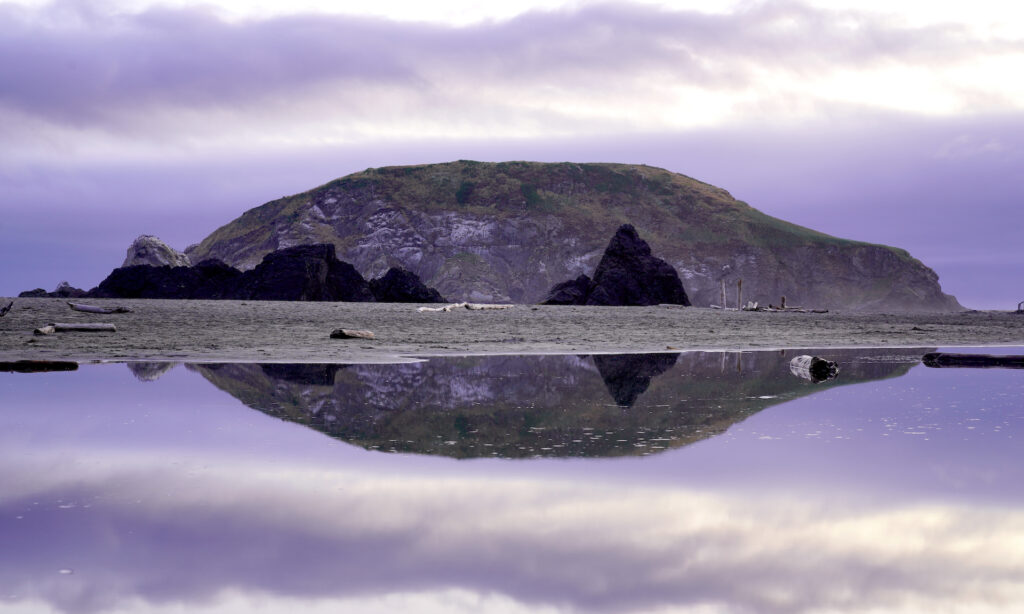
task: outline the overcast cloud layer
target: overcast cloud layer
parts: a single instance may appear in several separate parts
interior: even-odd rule
[[[99,140],[112,147],[223,145],[361,141],[415,136],[505,136],[570,135],[714,125],[740,120],[798,121],[850,105],[933,114],[1000,112],[1021,109],[1024,93],[997,72],[1001,64],[1024,65],[1023,41],[980,37],[963,25],[906,27],[866,13],[824,11],[786,2],[760,5],[726,15],[667,11],[649,6],[603,4],[572,11],[530,13],[505,22],[456,27],[333,15],[300,15],[239,22],[227,22],[202,9],[152,9],[142,13],[112,16],[68,2],[37,10],[0,6],[0,68],[5,76],[0,88],[6,140],[36,151]],[[40,142],[39,129],[56,140]]]
[[[22,254],[35,263],[31,271],[4,273],[0,293],[8,294],[65,279],[89,288],[119,263],[133,236],[153,232],[182,249],[252,206],[370,166],[467,158],[647,162],[715,183],[771,214],[843,236],[900,245],[937,269],[947,290],[978,306],[1006,306],[1013,294],[984,297],[954,270],[1000,263],[999,277],[1018,275],[1022,265],[1009,229],[1018,228],[1024,84],[1024,40],[955,23],[916,26],[871,12],[825,10],[794,2],[756,3],[720,15],[620,3],[598,4],[458,27],[353,16],[304,14],[230,20],[203,8],[166,8],[113,14],[106,4],[59,2],[35,9],[0,3],[0,209],[0,255]],[[97,230],[81,236],[82,223]]]

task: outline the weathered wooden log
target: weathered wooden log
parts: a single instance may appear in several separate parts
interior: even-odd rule
[[[922,361],[926,366],[934,368],[1007,368],[1024,369],[1024,356],[1014,355],[965,354],[934,352],[923,355]]]
[[[331,332],[330,338],[335,339],[349,339],[354,338],[372,340],[376,338],[373,332],[366,330],[360,330],[339,328]]]
[[[78,363],[70,361],[19,360],[12,362],[0,362],[0,372],[37,373],[42,372],[65,371],[73,371],[78,369]]]
[[[10,301],[7,305],[1,308],[0,309],[0,317],[2,317],[8,313],[11,309],[13,306],[14,302]]]
[[[826,309],[806,309],[798,307],[788,307],[784,309],[770,307],[763,310],[770,312],[803,313],[808,313],[825,314],[830,312]]]
[[[53,323],[37,329],[33,332],[38,335],[43,335],[52,334],[56,332],[117,332],[116,325],[109,323]]]
[[[57,332],[116,332],[117,330],[115,325],[111,323],[52,323]]]
[[[801,355],[793,358],[790,362],[790,370],[792,374],[815,383],[822,382],[836,377],[839,371],[837,363],[818,357],[807,355]]]
[[[418,307],[417,312],[450,312],[457,309],[480,310],[496,310],[511,309],[515,306],[511,304],[482,304],[464,302],[447,305],[442,307]]]
[[[68,302],[67,303],[72,310],[84,312],[103,314],[128,313],[133,311],[131,309],[123,306],[111,307],[103,307],[78,303]]]

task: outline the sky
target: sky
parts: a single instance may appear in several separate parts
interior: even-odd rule
[[[793,1],[576,2],[556,0],[486,3],[459,0],[347,2],[318,1],[195,2],[188,0],[0,0],[0,297],[37,287],[53,290],[61,280],[90,289],[121,263],[134,237],[154,233],[180,251],[251,208],[365,168],[467,159],[646,163],[715,184],[766,213],[840,237],[904,247],[938,273],[944,289],[970,308],[1008,310],[1024,299],[1024,79],[1024,7],[1005,2]]]

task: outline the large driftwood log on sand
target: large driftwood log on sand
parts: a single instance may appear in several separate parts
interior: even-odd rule
[[[105,323],[53,323],[37,329],[33,332],[38,335],[43,335],[52,334],[58,332],[117,332],[115,324]]]
[[[373,332],[366,330],[360,330],[339,328],[331,332],[330,338],[335,339],[348,339],[355,338],[369,340],[375,339],[375,336]]]
[[[926,366],[934,368],[1009,368],[1024,369],[1024,356],[1016,355],[1006,355],[1002,356],[982,354],[964,354],[936,352],[925,354],[922,360]]]
[[[462,302],[435,308],[429,307],[418,307],[417,312],[449,312],[457,309],[480,310],[495,310],[510,309],[515,306],[511,304],[481,304]]]
[[[835,362],[813,356],[805,355],[801,355],[793,358],[790,362],[790,370],[792,374],[807,380],[817,383],[835,378],[838,373],[838,367]]]
[[[67,302],[68,306],[73,310],[83,312],[103,314],[128,313],[133,310],[123,306],[111,307],[103,307],[78,303]]]

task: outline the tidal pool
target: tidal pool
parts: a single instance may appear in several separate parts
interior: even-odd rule
[[[154,363],[84,365],[76,372],[0,375],[0,612],[724,612],[1009,612],[1024,607],[1024,369],[933,369],[920,364],[922,348],[625,355],[448,357],[395,365],[192,364]],[[839,362],[838,378],[816,384],[791,374],[788,360],[806,352]],[[987,348],[974,351],[1024,354],[1024,348]]]

